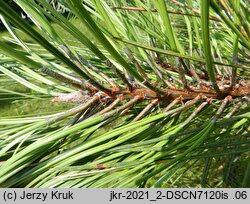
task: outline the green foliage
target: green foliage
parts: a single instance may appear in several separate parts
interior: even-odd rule
[[[16,104],[18,111],[2,112],[0,119],[0,187],[7,187],[202,187],[249,187],[250,142],[249,123],[250,118],[249,99],[250,90],[249,71],[250,67],[249,26],[249,16],[248,3],[238,0],[234,2],[216,1],[167,1],[163,0],[151,1],[80,0],[58,1],[70,14],[71,18],[62,15],[59,8],[54,8],[48,1],[14,0],[18,5],[26,11],[34,25],[29,24],[20,18],[4,1],[0,1],[0,17],[9,34],[3,34],[0,40],[0,103],[2,111],[5,103],[11,100]],[[25,107],[28,103],[31,107],[26,112]]]

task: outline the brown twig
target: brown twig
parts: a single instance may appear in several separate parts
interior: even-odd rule
[[[115,6],[113,7],[112,8],[112,9],[116,10],[120,9],[119,10],[137,11],[142,12],[148,12],[146,11],[154,12],[158,12],[157,9],[153,8],[149,9],[134,7],[123,7]],[[183,15],[198,17],[200,17],[200,15],[198,14],[194,14],[188,13],[177,11],[172,11],[168,10],[168,13],[172,14]],[[212,20],[220,22],[222,21],[220,19],[213,16],[210,16],[209,19]],[[198,11],[195,13],[199,13]]]
[[[171,0],[173,3],[179,6],[190,10],[194,12],[195,13],[201,14],[200,13],[200,11],[193,8],[177,1],[175,0]],[[218,18],[213,16],[209,16],[209,19],[217,21],[222,22],[222,20]]]

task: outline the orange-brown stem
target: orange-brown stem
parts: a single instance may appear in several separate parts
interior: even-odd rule
[[[167,100],[171,101],[179,97],[182,97],[184,101],[185,100],[189,100],[194,98],[201,94],[205,97],[207,98],[220,99],[217,95],[215,91],[211,89],[197,89],[193,88],[193,89],[189,91],[182,89],[173,89],[175,90],[169,89],[165,89],[163,90],[164,94],[163,96],[160,96],[155,92],[149,89],[145,88],[136,88],[131,92],[125,89],[122,89],[118,92],[113,92],[112,98],[116,98],[117,95],[122,96],[125,98],[132,98],[136,96],[140,96],[145,99],[156,99]],[[224,97],[228,96],[232,96],[233,98],[248,95],[250,95],[250,85],[246,86],[241,86],[237,88],[235,86],[233,89],[228,91],[226,90],[223,91],[223,95]]]
[[[148,10],[144,8],[134,7],[123,7],[116,6],[112,7],[112,9],[116,10],[120,9],[118,10],[126,10],[135,11],[144,12],[148,11]],[[200,15],[198,14],[186,13],[184,12],[176,11],[172,11],[168,10],[168,13],[175,14],[185,15],[189,16],[200,17]],[[220,19],[213,16],[210,16],[209,19],[220,22],[222,21]],[[153,8],[149,10],[152,12],[157,12],[157,9]],[[195,10],[198,13],[199,13],[199,12]]]

